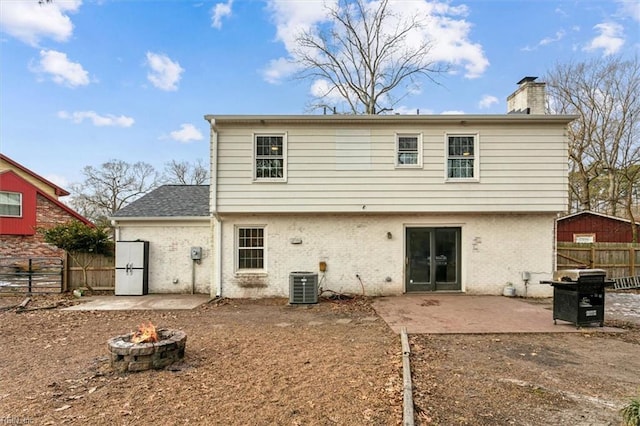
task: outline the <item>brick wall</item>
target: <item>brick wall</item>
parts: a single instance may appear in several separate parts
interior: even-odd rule
[[[43,237],[38,233],[31,236],[9,235],[0,235],[0,256],[5,257],[63,257],[64,251],[44,242]],[[36,227],[48,228],[65,223],[73,219],[69,214],[46,198],[38,194],[36,205]]]
[[[197,293],[209,294],[213,259],[211,255],[211,228],[208,220],[189,222],[162,222],[130,223],[120,224],[117,240],[130,241],[139,239],[149,241],[149,293],[190,293],[192,289]],[[190,249],[197,246],[203,249],[201,261],[194,264],[190,256]]]
[[[323,289],[359,294],[362,290],[356,274],[361,277],[367,295],[395,295],[404,293],[405,227],[461,227],[461,269],[462,291],[472,294],[501,294],[506,282],[512,282],[516,287],[519,296],[525,293],[522,271],[531,272],[531,280],[526,290],[528,296],[547,296],[551,294],[551,286],[536,284],[541,280],[550,279],[554,268],[554,214],[511,214],[373,215],[248,215],[223,217],[222,278],[222,296],[231,298],[280,296],[289,297],[289,272],[298,271],[318,272],[319,261],[327,262],[327,270],[321,283]],[[266,273],[250,275],[235,273],[235,230],[238,225],[247,226],[266,226]],[[386,237],[390,231],[392,238]]]
[[[546,114],[546,84],[542,82],[537,82],[529,81],[521,84],[521,86],[511,95],[507,99],[507,112],[523,111],[529,108],[530,110],[529,114]]]

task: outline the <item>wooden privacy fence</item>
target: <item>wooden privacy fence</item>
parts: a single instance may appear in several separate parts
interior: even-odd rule
[[[557,253],[557,269],[592,268],[606,269],[608,278],[613,279],[623,277],[631,277],[640,275],[640,244],[628,243],[601,243],[585,244],[558,242]]]
[[[87,284],[95,290],[104,291],[111,291],[115,290],[115,256],[109,256],[84,253],[72,256],[66,254],[65,269],[65,290],[70,291],[84,286],[83,265],[87,265]]]

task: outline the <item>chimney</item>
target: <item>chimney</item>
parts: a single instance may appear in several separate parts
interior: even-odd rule
[[[525,77],[517,83],[519,86],[517,90],[507,98],[507,109],[509,114],[545,114],[546,108],[546,94],[545,89],[546,83],[542,82],[534,82],[538,77]]]

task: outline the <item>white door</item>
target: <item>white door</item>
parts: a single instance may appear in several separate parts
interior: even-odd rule
[[[116,243],[116,268],[144,268],[144,242],[134,241],[120,241]]]
[[[143,269],[116,269],[116,274],[115,295],[143,295],[143,273],[144,273]]]

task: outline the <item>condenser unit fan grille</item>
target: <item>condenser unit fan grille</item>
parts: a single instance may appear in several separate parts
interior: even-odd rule
[[[309,272],[292,272],[290,275],[290,304],[310,304],[318,302],[318,274]]]

